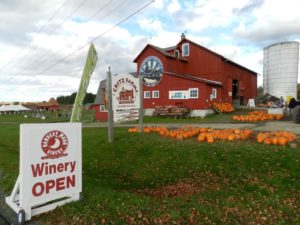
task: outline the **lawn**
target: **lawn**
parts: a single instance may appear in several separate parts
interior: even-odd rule
[[[85,128],[83,132],[83,197],[82,201],[66,205],[51,212],[34,218],[44,224],[176,224],[299,224],[300,218],[300,149],[258,144],[251,140],[241,142],[218,142],[211,144],[199,143],[194,139],[177,141],[173,139],[161,137],[154,133],[146,134],[128,133],[127,129],[119,128],[115,130],[115,141],[112,145],[107,143],[107,130],[103,128]],[[18,172],[18,125],[0,125],[0,185],[7,194],[11,191]]]
[[[66,122],[70,121],[70,117],[67,117],[66,114],[63,114],[59,112],[44,111],[46,112],[33,113],[31,112],[26,112],[19,114],[1,114],[0,117],[0,124],[11,124],[30,123],[41,123],[62,122]],[[89,111],[83,110],[82,117],[82,121],[85,122],[93,122],[94,120],[94,111]],[[45,119],[42,119],[41,116],[45,116]],[[35,117],[38,116],[40,117]]]

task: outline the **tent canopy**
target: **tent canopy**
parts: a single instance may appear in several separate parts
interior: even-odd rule
[[[2,105],[0,108],[0,112],[4,112],[17,111],[30,111],[32,110],[21,105]]]

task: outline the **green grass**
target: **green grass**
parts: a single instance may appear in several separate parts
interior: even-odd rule
[[[30,112],[19,114],[1,114],[0,117],[0,124],[10,124],[31,123],[41,123],[62,122],[66,122],[70,121],[70,118],[63,116],[59,117],[58,115],[59,113],[58,112],[54,112],[46,111],[38,114],[45,116],[46,119],[38,118],[34,117],[34,113]],[[82,114],[82,121],[85,122],[93,122],[94,118],[94,112],[92,111],[86,111],[84,110]],[[27,116],[27,118],[24,117]]]
[[[221,142],[212,144],[198,143],[193,139],[178,141],[153,134],[132,134],[121,128],[115,129],[115,141],[111,144],[107,144],[107,130],[103,128],[88,128],[83,130],[83,200],[57,209],[50,213],[41,215],[35,218],[45,224],[216,224],[299,224],[300,218],[300,149],[292,149],[287,147],[269,146],[258,144],[250,140],[243,142]],[[1,125],[0,130],[1,141],[0,150],[0,170],[2,174],[0,185],[8,194],[11,190],[18,173],[18,125]]]
[[[207,115],[206,117],[202,118],[198,117],[188,118],[182,118],[162,117],[157,117],[145,116],[144,119],[144,123],[228,123],[233,121],[231,119],[234,114],[233,113],[229,113],[227,114],[215,114]]]
[[[253,109],[245,108],[240,108],[235,110],[235,111],[231,113],[216,114],[210,114],[206,116],[203,118],[198,117],[186,118],[181,118],[165,117],[161,117],[155,116],[157,117],[145,116],[144,119],[144,123],[194,123],[240,123],[237,121],[233,121],[232,118],[233,115],[237,115],[246,114],[251,111],[253,111]]]

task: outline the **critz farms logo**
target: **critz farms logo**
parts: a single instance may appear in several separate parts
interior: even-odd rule
[[[114,83],[113,88],[113,94],[116,98],[119,104],[132,104],[134,103],[136,99],[136,95],[138,92],[138,88],[135,83],[134,81],[129,78],[120,78]]]
[[[43,159],[52,159],[69,155],[66,153],[65,152],[68,146],[68,139],[66,135],[62,132],[57,130],[55,130],[47,133],[42,139],[41,145],[42,149],[47,156],[44,156],[40,158]]]

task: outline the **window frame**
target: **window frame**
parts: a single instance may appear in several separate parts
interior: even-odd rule
[[[213,99],[216,99],[217,97],[217,88],[212,88],[212,93],[211,94]]]
[[[189,56],[190,51],[189,44],[190,43],[186,43],[182,44],[182,56],[185,57]],[[187,46],[187,55],[186,53],[184,49],[185,49],[185,46]]]
[[[160,98],[160,94],[159,90],[156,90],[152,91],[152,98]],[[156,92],[157,96],[155,96],[155,94]]]
[[[199,89],[197,88],[189,88],[188,92],[189,90],[189,98],[191,99],[195,99],[199,98]],[[196,96],[192,96],[191,93],[192,91],[196,91]]]
[[[105,110],[105,105],[101,104],[99,107],[100,112],[107,112],[106,108]]]
[[[151,97],[151,92],[149,91],[144,91],[144,99],[150,99]],[[148,96],[146,95],[149,94]]]
[[[174,53],[174,54],[176,58],[180,58],[180,51],[179,50],[175,50]]]
[[[189,94],[188,90],[169,90],[169,99],[172,100],[185,100],[189,99]],[[180,97],[171,98],[171,96],[177,96],[176,95],[176,93],[181,93],[181,97],[179,98]],[[186,98],[183,97],[186,96]],[[173,92],[173,95],[172,94]]]

